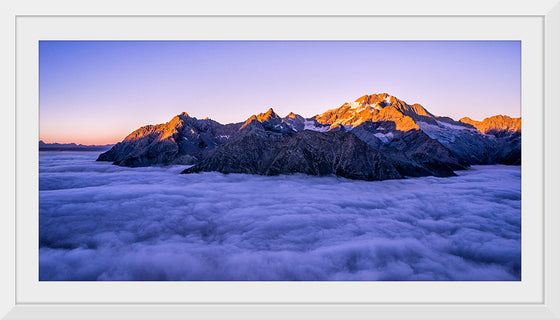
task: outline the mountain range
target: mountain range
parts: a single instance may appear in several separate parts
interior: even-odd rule
[[[183,164],[192,166],[182,172],[187,173],[210,171],[271,175],[298,173],[313,175],[335,175],[351,179],[378,180],[425,176],[447,177],[455,175],[455,170],[462,170],[471,165],[486,164],[521,165],[521,119],[500,115],[476,121],[466,117],[456,121],[447,117],[435,116],[419,104],[409,104],[386,93],[362,96],[354,101],[309,118],[293,113],[282,118],[271,109],[261,114],[251,116],[244,122],[224,125],[210,119],[197,119],[185,113],[179,114],[166,123],[141,127],[98,157],[97,161],[110,161],[117,165],[135,167],[142,166]]]

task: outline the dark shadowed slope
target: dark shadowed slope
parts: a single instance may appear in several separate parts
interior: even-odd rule
[[[396,129],[394,121],[382,121],[376,122],[366,121],[351,130],[352,133],[388,157],[399,173],[405,176],[422,176],[431,175],[440,177],[455,176],[454,170],[460,170],[465,169],[450,151],[437,140],[431,138],[420,130],[413,129],[405,132]]]
[[[235,138],[216,149],[209,157],[193,167],[187,169],[182,173],[191,173],[205,171],[216,171],[224,173],[246,173],[266,175],[273,175],[299,173],[322,176],[329,175],[336,175],[347,178],[365,180],[376,180],[393,179],[402,177],[389,161],[385,157],[351,133],[343,132],[332,132],[320,133],[307,130],[289,134],[283,134],[267,130],[255,123],[251,128],[245,128]]]

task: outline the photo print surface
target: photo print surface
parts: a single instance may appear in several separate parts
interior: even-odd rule
[[[517,41],[39,41],[39,281],[521,281],[521,43]]]

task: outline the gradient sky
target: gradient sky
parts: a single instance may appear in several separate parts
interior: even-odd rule
[[[457,120],[465,115],[477,120],[499,114],[520,117],[521,71],[521,43],[516,41],[220,41],[39,41],[40,139],[46,142],[97,144],[116,143],[140,126],[167,122],[175,115],[184,111],[197,118],[208,117],[222,123],[240,122],[271,107],[281,116],[293,112],[309,117],[352,101],[366,94],[386,92],[410,104],[419,103],[434,115],[449,116]]]

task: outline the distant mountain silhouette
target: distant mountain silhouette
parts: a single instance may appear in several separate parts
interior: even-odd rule
[[[39,151],[102,151],[110,149],[114,144],[100,145],[86,145],[71,143],[64,144],[56,143],[46,143],[41,140],[39,142]]]

